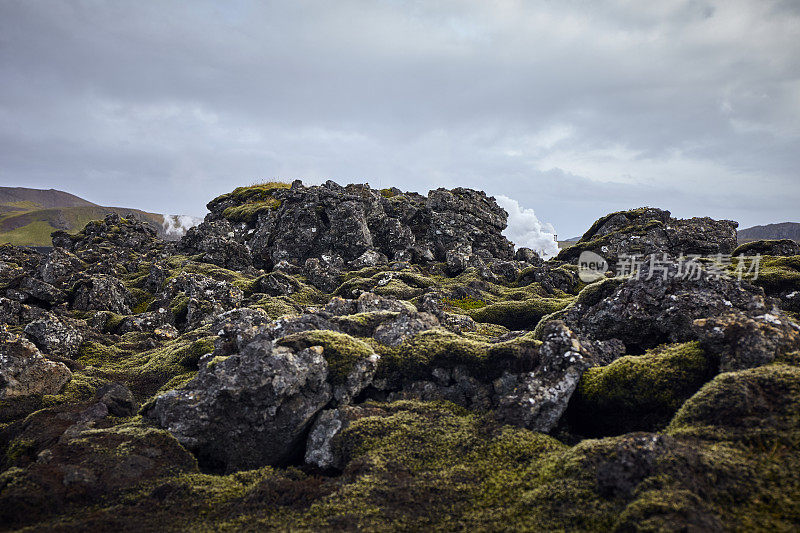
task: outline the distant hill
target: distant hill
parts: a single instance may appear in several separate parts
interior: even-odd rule
[[[98,205],[71,194],[53,189],[45,190],[20,187],[0,187],[0,210],[26,210],[32,208],[57,208],[97,206]]]
[[[794,222],[784,222],[775,224],[761,225],[739,230],[737,233],[738,241],[743,242],[764,239],[792,239],[800,242],[800,223]]]
[[[109,213],[117,213],[122,217],[132,213],[147,223],[163,238],[178,238],[186,228],[180,226],[180,221],[187,225],[185,220],[192,217],[181,217],[152,213],[130,208],[100,206],[72,194],[54,189],[45,190],[20,187],[0,187],[0,244],[5,243],[28,246],[51,246],[50,234],[54,231],[59,230],[75,233],[84,227],[89,221],[103,218]]]

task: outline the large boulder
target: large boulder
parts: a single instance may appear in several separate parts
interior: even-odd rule
[[[575,303],[556,315],[574,331],[587,338],[599,340],[618,339],[624,343],[629,353],[639,353],[663,343],[689,341],[698,338],[692,324],[695,319],[715,317],[736,310],[752,314],[770,313],[773,305],[765,298],[762,290],[745,282],[719,277],[712,273],[699,269],[694,277],[677,276],[677,266],[670,265],[666,276],[650,271],[646,265],[638,276],[607,279],[591,285],[580,294]]]
[[[8,332],[5,326],[0,326],[0,399],[5,399],[46,394],[57,394],[71,378],[71,371],[62,363],[56,362],[45,359],[35,345],[21,336]]]
[[[543,334],[543,343],[539,350],[539,366],[531,372],[518,374],[506,374],[494,382],[495,397],[494,401],[496,417],[503,422],[541,432],[548,432],[556,426],[564,413],[583,373],[593,364],[593,355],[590,350],[584,347],[576,335],[560,321],[553,321],[546,325]]]
[[[297,350],[288,346],[275,346],[267,338],[257,337],[238,353],[228,356],[218,356],[202,361],[199,375],[182,389],[171,391],[158,397],[144,414],[169,431],[185,446],[196,453],[201,464],[210,470],[229,471],[260,466],[285,464],[302,452],[301,443],[314,416],[335,398],[338,380],[348,391],[339,397],[345,401],[356,395],[371,380],[360,377],[374,372],[375,357],[367,357],[352,361],[347,369],[326,360],[323,346],[316,345]]]
[[[693,329],[707,352],[714,355],[719,361],[720,371],[726,372],[757,367],[786,357],[794,351],[800,359],[800,326],[782,313],[763,313],[751,316],[741,312],[731,312],[715,317],[694,320]]]
[[[215,264],[234,270],[242,270],[252,265],[252,259],[248,248],[234,239],[234,228],[229,221],[223,219],[208,221],[189,229],[176,246],[178,252],[193,255],[201,255],[200,259],[204,262]]]
[[[242,290],[225,281],[218,281],[212,278],[198,274],[190,274],[184,272],[166,281],[163,288],[158,292],[151,308],[159,312],[163,309],[166,314],[184,329],[193,329],[212,322],[217,315],[238,308],[244,297]]]
[[[714,220],[708,217],[687,219],[676,219],[671,217],[669,211],[653,208],[641,208],[633,210],[609,214],[597,220],[575,245],[562,250],[556,259],[576,263],[581,253],[589,250],[600,255],[607,260],[612,269],[616,266],[621,256],[639,255],[643,256],[667,254],[673,256],[731,254],[737,246],[737,222],[726,220]]]

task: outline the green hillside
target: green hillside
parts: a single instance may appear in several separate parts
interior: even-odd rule
[[[72,233],[79,231],[90,221],[104,218],[109,213],[116,213],[123,216],[133,213],[151,225],[159,234],[163,234],[163,215],[150,213],[135,209],[114,207],[105,207],[97,205],[62,191],[4,187],[0,187],[0,244],[6,243],[28,246],[51,246],[51,233],[57,230],[62,230]]]

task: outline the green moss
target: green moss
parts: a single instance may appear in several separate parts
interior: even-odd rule
[[[274,198],[270,198],[262,201],[249,202],[239,205],[226,208],[222,214],[225,218],[233,222],[254,222],[257,218],[259,214],[271,211],[277,209],[281,204],[280,200]]]
[[[768,294],[775,294],[786,291],[800,290],[800,256],[782,257],[772,257],[766,256],[761,259],[758,275],[749,274],[744,277],[754,284],[763,287]],[[739,260],[734,258],[732,269],[734,271]],[[750,265],[750,261],[747,261],[743,269],[745,272]]]
[[[448,403],[402,402],[362,404],[363,416],[353,421],[332,440],[334,450],[348,461],[344,475],[328,478],[312,476],[295,469],[264,468],[222,476],[189,473],[165,476],[86,508],[76,508],[54,522],[40,523],[38,529],[123,529],[135,520],[138,528],[157,530],[199,529],[204,530],[418,530],[535,531],[724,530],[793,529],[800,511],[800,467],[796,444],[757,449],[728,442],[698,440],[692,436],[635,433],[611,438],[584,440],[571,448],[546,435],[499,425],[490,418],[472,413]],[[0,487],[24,483],[24,471],[11,469],[0,475]],[[769,417],[760,424],[773,424]]]
[[[500,428],[490,420],[458,410],[444,403],[397,402],[393,404],[374,404],[369,407],[382,409],[384,413],[356,420],[337,437],[336,448],[351,460],[350,476],[356,478],[328,498],[312,506],[301,522],[302,527],[311,529],[420,530],[453,530],[467,526],[476,530],[535,530],[574,529],[580,524],[613,523],[613,505],[606,505],[605,516],[597,517],[591,497],[592,480],[583,484],[555,478],[560,472],[548,472],[565,453],[566,447],[551,437],[515,428]],[[546,514],[541,512],[552,501],[583,503],[556,513]]]
[[[358,313],[336,317],[333,321],[344,330],[348,331],[357,336],[371,336],[372,332],[380,325],[385,322],[392,320],[398,317],[401,313],[389,311],[374,311],[372,312]]]
[[[345,383],[348,376],[352,371],[357,362],[374,353],[370,346],[348,335],[328,330],[312,330],[293,334],[284,337],[276,343],[281,346],[288,346],[300,350],[313,346],[321,346],[324,350],[323,355],[328,365],[331,383],[336,385]]]
[[[489,305],[473,310],[469,314],[473,319],[479,322],[487,322],[501,325],[511,329],[532,329],[545,316],[566,307],[573,300],[566,298],[532,298],[524,301],[507,301]]]
[[[141,349],[142,334],[128,333],[115,343],[104,344],[97,342],[85,342],[79,350],[78,360],[85,365],[92,367],[95,374],[109,381],[120,381],[127,384],[139,399],[147,399],[167,384],[179,385],[191,379],[197,369],[198,360],[204,355],[213,352],[216,336],[207,336],[207,328],[201,328],[170,341],[156,348]]]
[[[347,298],[356,297],[362,292],[370,291],[385,296],[392,296],[405,300],[411,299],[424,293],[427,289],[437,285],[437,280],[409,269],[400,271],[387,271],[387,267],[370,267],[346,276],[344,282],[333,294]]]
[[[731,255],[735,257],[740,255],[745,256],[753,256],[757,254],[764,255],[774,247],[783,244],[792,246],[791,245],[795,242],[790,239],[775,239],[773,240],[766,239],[762,240],[758,240],[742,244],[733,251]]]
[[[464,367],[468,372],[485,380],[500,376],[503,371],[511,369],[522,370],[529,368],[534,360],[534,351],[541,343],[526,335],[513,340],[501,343],[487,343],[469,339],[446,330],[437,328],[421,332],[396,347],[390,347],[379,343],[371,339],[366,339],[381,356],[376,376],[394,382],[403,380],[428,379],[433,368],[452,368],[458,366]]]
[[[60,393],[56,395],[45,395],[42,399],[42,406],[46,407],[64,404],[70,404],[88,400],[94,397],[97,389],[103,385],[111,381],[104,376],[98,374],[90,369],[83,371],[74,372],[71,379]]]
[[[273,196],[276,191],[289,188],[291,184],[279,182],[267,182],[246,187],[239,187],[230,193],[217,197],[207,205],[212,211],[215,206],[233,199],[236,205],[227,207],[223,212],[223,216],[233,222],[252,222],[257,218],[258,214],[276,209],[281,206],[281,201]]]
[[[475,299],[468,296],[463,298],[458,299],[444,298],[443,302],[446,306],[463,310],[469,310],[478,309],[487,305],[483,300]]]
[[[276,319],[285,316],[293,316],[302,313],[302,307],[296,302],[285,296],[277,297],[265,297],[252,304],[251,307],[264,310],[271,319]]]
[[[176,320],[180,321],[185,320],[188,313],[188,308],[189,298],[184,292],[180,292],[171,300],[169,304],[169,308],[172,313],[176,318]]]
[[[714,366],[697,342],[667,345],[651,350],[640,356],[626,356],[618,359],[607,366],[591,368],[584,373],[569,407],[568,415],[571,423],[579,433],[589,436],[619,434],[631,431],[656,429],[665,425],[687,398],[696,392],[713,374]]]
[[[273,193],[277,190],[290,188],[292,184],[278,181],[268,181],[244,187],[238,187],[231,192],[220,196],[211,201],[214,203],[218,203],[223,200],[232,199],[238,202],[259,201],[271,198]]]
[[[36,446],[33,441],[25,439],[15,439],[6,451],[6,464],[14,464],[20,459],[25,457],[32,461]]]
[[[755,446],[769,447],[769,443],[779,442],[797,449],[800,444],[800,404],[797,400],[800,395],[800,368],[782,364],[774,364],[752,369],[721,374],[708,383],[681,407],[667,429],[670,434],[714,440],[739,441]]]

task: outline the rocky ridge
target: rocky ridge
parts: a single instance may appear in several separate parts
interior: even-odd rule
[[[575,246],[546,262],[530,249],[516,249],[502,234],[508,214],[483,192],[459,188],[421,194],[329,182],[315,187],[296,182],[244,186],[211,201],[205,221],[174,243],[164,242],[143,222],[110,215],[75,234],[53,233],[54,250],[46,255],[7,245],[0,247],[0,509],[1,528],[68,529],[102,528],[181,529],[188,527],[306,529],[506,528],[603,530],[747,528],[754,525],[792,528],[800,511],[800,412],[800,325],[800,254],[786,242],[748,245],[763,256],[761,272],[740,281],[709,269],[688,280],[675,275],[610,276],[586,285],[578,276],[577,254],[590,249],[613,262],[624,254],[729,254],[736,248],[736,223],[706,219],[674,220],[666,211],[644,208],[602,217]]]

